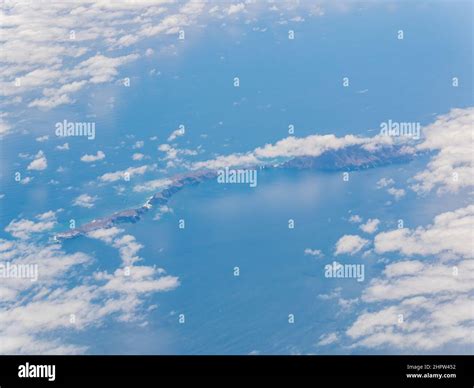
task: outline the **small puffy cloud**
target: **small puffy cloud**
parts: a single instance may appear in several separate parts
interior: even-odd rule
[[[110,292],[119,292],[125,294],[145,294],[153,292],[161,292],[170,291],[178,287],[180,283],[178,277],[166,275],[167,276],[160,276],[164,273],[158,268],[146,266],[134,266],[130,268],[128,276],[124,269],[120,268],[116,270],[113,276],[109,275],[103,276],[107,281],[104,287],[104,290]]]
[[[135,161],[139,161],[143,159],[144,158],[144,154],[140,153],[135,153],[132,155],[132,159]]]
[[[185,132],[185,131],[184,127],[181,127],[172,132],[169,136],[167,140],[170,142],[175,140],[175,139],[179,137],[184,136]]]
[[[26,177],[22,179],[19,182],[20,184],[25,185],[30,183],[33,179],[32,177]]]
[[[29,103],[27,107],[37,107],[43,109],[48,110],[60,105],[72,103],[74,100],[68,94],[76,92],[79,90],[86,84],[86,81],[82,81],[78,82],[75,81],[68,84],[64,84],[57,89],[51,88],[47,88],[43,89],[43,98],[38,98]]]
[[[185,3],[179,10],[180,13],[185,15],[187,16],[191,16],[195,17],[200,15],[203,11],[205,8],[205,2],[200,1],[190,0]]]
[[[44,142],[48,140],[49,138],[48,134],[43,136],[38,137],[37,136],[36,141],[40,142]]]
[[[298,23],[304,22],[306,20],[303,17],[299,16],[294,16],[296,17],[292,17],[290,20],[290,21]]]
[[[36,155],[34,160],[28,165],[27,170],[34,170],[38,171],[45,170],[47,167],[47,160],[45,154],[40,150]]]
[[[173,213],[173,209],[166,205],[163,205],[159,207],[159,208],[153,219],[157,221],[161,219],[163,215],[169,213]]]
[[[218,156],[217,158],[210,160],[201,162],[197,162],[192,165],[193,169],[217,169],[234,166],[250,166],[258,164],[260,161],[254,155],[250,154],[231,154],[224,156]]]
[[[11,126],[4,121],[0,115],[0,138],[10,132],[11,128]]]
[[[320,258],[324,256],[324,255],[321,250],[315,249],[306,248],[304,251],[304,254]]]
[[[99,177],[100,181],[108,183],[115,182],[119,180],[127,180],[131,178],[135,175],[142,175],[149,171],[154,170],[154,166],[145,165],[138,167],[130,167],[125,170],[121,170],[109,173],[106,173]]]
[[[406,193],[404,189],[398,189],[392,186],[396,183],[393,179],[389,178],[381,178],[377,183],[375,188],[380,189],[388,187],[387,192],[389,194],[393,196],[395,200],[399,200],[404,197]]]
[[[168,166],[173,167],[175,162],[179,162],[183,159],[179,158],[182,156],[192,156],[197,155],[198,152],[196,150],[175,148],[173,147],[168,144],[161,144],[158,148],[159,151],[167,153],[164,159],[169,161]]]
[[[118,248],[122,261],[124,265],[132,265],[136,262],[140,261],[141,259],[137,254],[143,247],[143,245],[137,242],[134,236],[130,235],[125,235],[116,238],[112,244],[115,248]]]
[[[317,346],[326,346],[334,343],[338,341],[338,335],[335,333],[328,333],[320,336]]]
[[[88,163],[90,163],[98,161],[104,159],[106,155],[105,154],[104,152],[99,150],[96,155],[90,154],[92,155],[87,154],[83,155],[80,160],[83,162]]]
[[[369,241],[357,235],[345,235],[339,239],[336,244],[336,249],[335,254],[338,255],[343,254],[347,254],[354,255],[365,247],[369,242]]]
[[[398,189],[393,187],[389,187],[391,188],[387,189],[387,192],[395,198],[395,200],[398,200],[402,198],[406,195],[406,193],[404,189]]]
[[[88,58],[80,63],[71,71],[71,75],[77,77],[89,77],[89,82],[95,84],[103,83],[112,81],[118,73],[117,68],[139,58],[138,54],[133,54],[117,57],[109,57],[99,54]]]
[[[388,186],[392,186],[395,183],[393,179],[389,178],[381,178],[377,183],[376,185],[377,189],[383,188]]]
[[[94,203],[97,199],[97,196],[91,196],[87,194],[81,194],[73,200],[73,206],[77,206],[86,208],[90,208],[94,207]]]
[[[44,213],[38,214],[36,217],[37,219],[42,221],[51,220],[55,220],[56,216],[56,212],[52,210],[51,210]]]
[[[230,15],[234,15],[241,12],[245,10],[245,4],[243,3],[239,3],[235,4],[231,4],[227,10],[227,14]]]
[[[47,110],[54,108],[61,105],[74,103],[73,102],[73,100],[67,95],[65,94],[59,95],[55,95],[43,98],[37,99],[36,99],[27,105],[31,108],[36,107],[41,108]]]
[[[354,223],[360,223],[364,220],[358,215],[353,215],[349,218],[349,222]]]
[[[377,231],[380,220],[378,219],[369,219],[365,224],[361,225],[360,224],[360,229],[366,233],[371,234]]]
[[[119,235],[124,231],[116,227],[112,227],[110,228],[102,228],[87,233],[88,237],[101,240],[118,249],[123,265],[132,265],[136,262],[142,260],[137,254],[143,247],[143,245],[137,242],[134,236],[130,235]]]
[[[105,242],[109,244],[111,244],[114,238],[123,232],[123,230],[116,227],[112,227],[108,228],[103,228],[94,230],[87,233],[87,236],[91,238],[98,239]]]
[[[164,188],[168,186],[172,183],[172,180],[164,178],[165,179],[158,179],[145,182],[141,184],[135,186],[133,190],[136,192],[140,192],[155,191]]]
[[[62,145],[60,145],[56,146],[56,149],[60,151],[66,151],[70,149],[69,145],[67,142]]]
[[[132,147],[134,149],[139,149],[144,147],[144,141],[136,141]]]

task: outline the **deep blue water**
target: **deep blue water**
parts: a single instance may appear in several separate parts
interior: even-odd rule
[[[60,208],[58,229],[65,229],[71,217],[79,224],[142,203],[148,194],[132,192],[132,185],[124,185],[126,192],[118,196],[113,185],[99,186],[96,178],[104,173],[155,162],[160,170],[165,164],[156,148],[181,123],[186,125],[186,136],[177,140],[180,147],[205,149],[196,159],[203,160],[221,154],[246,151],[286,137],[288,124],[295,124],[297,137],[325,133],[375,135],[380,122],[389,120],[431,122],[436,114],[472,105],[472,50],[466,50],[472,37],[470,17],[459,6],[446,2],[432,7],[401,5],[397,11],[365,8],[348,14],[334,13],[294,26],[298,38],[291,42],[286,39],[288,26],[275,26],[270,19],[262,19],[258,24],[274,26],[265,33],[251,31],[251,26],[241,26],[230,36],[218,25],[210,25],[203,31],[196,30],[174,56],[162,55],[124,68],[133,81],[130,89],[110,84],[74,105],[20,118],[29,135],[15,134],[1,140],[2,192],[0,238],[9,237],[2,229],[13,219]],[[391,177],[401,186],[425,165],[426,157],[407,165],[385,167],[351,174],[351,182],[343,183],[339,173],[272,171],[261,173],[257,189],[237,186],[225,187],[212,182],[181,191],[169,204],[175,211],[154,222],[152,213],[139,223],[123,227],[146,247],[140,252],[145,264],[156,264],[182,280],[180,288],[151,298],[159,307],[149,313],[147,328],[111,322],[82,333],[66,333],[72,341],[89,345],[91,353],[211,353],[343,353],[355,351],[339,345],[319,349],[314,346],[321,334],[347,327],[354,315],[341,313],[334,300],[323,301],[317,296],[341,287],[343,298],[357,298],[372,277],[379,275],[383,267],[374,256],[341,258],[350,262],[366,264],[366,282],[325,279],[322,271],[323,263],[332,261],[335,241],[346,233],[361,234],[357,226],[347,221],[351,213],[382,220],[380,230],[394,229],[396,220],[403,217],[408,228],[430,223],[434,215],[466,204],[464,192],[446,202],[433,195],[418,199],[409,189],[404,199],[387,206],[388,193],[374,188],[380,177]],[[82,238],[63,244],[66,251],[83,251],[95,255],[98,269],[114,270],[120,262],[116,251],[98,241]],[[54,123],[66,119],[84,121],[96,121],[97,140],[54,138]],[[41,148],[48,157],[48,170],[36,173],[30,185],[20,187],[12,178],[15,171],[25,172],[28,162],[17,157],[19,153],[35,154]],[[100,197],[93,209],[71,207],[72,199],[83,192]],[[79,162],[82,154],[104,150],[108,158],[92,166]],[[179,165],[174,171],[158,171],[133,179],[133,184],[183,170]],[[305,248],[321,249],[326,257],[320,260],[303,254]],[[135,163],[130,156],[137,151],[150,156],[150,160]],[[54,150],[55,146],[68,141],[72,150],[62,153]],[[145,140],[145,148],[134,152],[131,147],[136,140]],[[34,137],[49,134],[52,140],[37,144]],[[144,46],[156,48],[169,41],[144,42]],[[460,88],[450,87],[453,75],[461,79]],[[177,314],[186,313],[186,325],[177,324]],[[184,217],[187,229],[178,231],[177,220]],[[403,42],[395,39],[397,29],[406,31]],[[350,76],[350,88],[341,87],[343,76]],[[241,88],[233,88],[232,80],[237,75],[241,80]],[[287,229],[288,218],[296,219],[296,229]],[[286,322],[290,313],[296,315],[295,325]],[[233,277],[233,267],[240,266],[240,277]],[[108,107],[108,98],[114,97],[114,107]],[[147,75],[155,67],[161,75]],[[47,184],[53,178],[59,185]],[[148,140],[158,135],[158,142]]]
[[[411,168],[422,165],[422,160],[410,164],[387,167],[353,173],[349,182],[343,182],[340,173],[322,173],[306,171],[266,171],[260,174],[257,189],[235,185],[222,186],[213,181],[183,190],[170,201],[173,212],[156,221],[151,213],[138,223],[126,226],[127,232],[135,236],[145,247],[141,254],[147,264],[155,264],[166,269],[168,273],[180,277],[181,285],[175,291],[154,295],[150,303],[159,305],[149,316],[149,325],[145,328],[129,325],[108,324],[96,333],[98,337],[91,349],[93,353],[137,352],[176,354],[245,354],[256,351],[266,354],[317,353],[349,353],[362,351],[346,348],[344,343],[319,349],[315,345],[320,335],[335,330],[343,330],[353,322],[353,312],[342,313],[336,299],[322,300],[318,295],[331,293],[337,286],[342,288],[341,296],[346,299],[357,298],[373,277],[379,276],[385,265],[376,261],[383,257],[390,260],[392,255],[334,256],[334,243],[344,234],[358,234],[370,239],[356,225],[347,221],[351,214],[359,214],[366,219],[376,217],[381,220],[380,231],[394,229],[398,218],[403,218],[407,227],[427,224],[440,212],[465,205],[465,196],[459,195],[448,203],[440,203],[436,195],[418,199],[410,192],[404,201],[386,204],[390,197],[386,192],[375,188],[376,182],[382,177],[390,176],[400,182],[410,176]],[[365,264],[365,281],[360,283],[353,279],[329,279],[324,277],[324,265],[334,260],[354,264]],[[97,245],[96,255],[102,268],[118,265],[113,252],[101,251]],[[325,255],[323,259],[304,255],[304,248],[321,249]],[[101,339],[101,330],[118,337],[111,342],[108,336]],[[186,229],[178,230],[178,219],[186,219]],[[287,229],[288,218],[295,219],[295,230]],[[186,324],[178,324],[178,314],[185,314]],[[288,324],[288,314],[295,314],[295,324]],[[234,266],[240,267],[240,277],[233,277]],[[82,246],[84,238],[70,242],[77,247]],[[87,332],[87,344],[92,335]]]

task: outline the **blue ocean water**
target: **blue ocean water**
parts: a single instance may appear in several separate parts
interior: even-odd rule
[[[204,147],[196,159],[203,160],[221,154],[246,151],[287,136],[288,124],[295,124],[297,137],[325,133],[375,135],[381,122],[390,119],[430,123],[436,115],[473,104],[468,85],[472,85],[471,52],[465,48],[470,36],[470,16],[451,3],[440,3],[433,7],[401,5],[397,11],[364,8],[347,14],[330,14],[313,22],[294,25],[298,39],[286,40],[288,26],[274,26],[274,19],[261,19],[260,26],[273,25],[266,33],[251,30],[253,26],[240,26],[230,36],[220,24],[206,26],[205,31],[196,30],[182,46],[176,45],[177,55],[164,53],[124,69],[132,81],[131,89],[112,84],[70,106],[22,118],[29,135],[12,135],[2,140],[2,191],[9,203],[1,202],[1,237],[8,237],[3,228],[13,219],[61,208],[57,230],[66,230],[71,217],[79,224],[143,203],[148,194],[133,192],[132,185],[124,185],[125,193],[118,194],[114,185],[98,185],[98,175],[156,161],[159,170],[133,179],[133,184],[182,171],[182,165],[168,172],[157,148],[179,124],[186,124],[186,136],[178,140],[180,147]],[[385,176],[403,184],[425,165],[427,158],[407,164],[353,173],[349,182],[343,182],[339,173],[268,171],[261,173],[257,189],[234,185],[225,188],[213,181],[182,191],[169,202],[173,212],[156,221],[150,213],[138,224],[122,226],[146,247],[140,253],[146,264],[156,264],[182,280],[178,289],[151,297],[150,303],[159,306],[148,315],[148,327],[110,322],[82,333],[65,333],[73,342],[87,344],[92,353],[244,354],[257,351],[266,354],[364,352],[335,345],[321,349],[314,346],[321,334],[347,327],[354,317],[349,313],[342,315],[336,301],[317,298],[341,286],[344,299],[358,298],[365,285],[384,268],[376,256],[343,258],[351,263],[366,263],[366,280],[360,284],[351,279],[337,280],[323,278],[323,263],[332,261],[336,239],[345,234],[360,233],[358,226],[347,222],[351,214],[382,219],[382,230],[393,228],[401,216],[409,227],[426,224],[437,214],[466,204],[464,192],[445,203],[433,195],[418,199],[409,189],[403,201],[386,204],[390,199],[384,190],[375,190],[376,181]],[[82,238],[64,243],[65,251],[85,251],[96,256],[97,269],[113,270],[120,263],[117,251],[98,241]],[[54,139],[54,123],[66,119],[84,121],[96,121],[97,139]],[[35,154],[41,148],[48,157],[48,170],[38,173],[28,186],[20,186],[11,179],[15,171],[25,172],[26,162],[16,156],[20,153]],[[83,192],[100,197],[92,210],[70,206],[72,199]],[[79,161],[82,154],[104,150],[108,158],[90,166]],[[138,140],[146,141],[141,152],[151,157],[147,162],[131,161],[132,145]],[[304,254],[306,248],[321,249],[326,257],[319,259]],[[53,149],[68,140],[71,150],[63,154]],[[38,145],[33,138],[48,134],[52,140]],[[453,75],[461,79],[461,86],[455,89],[450,86]],[[395,40],[396,32],[402,28],[406,38],[402,41]],[[145,42],[156,49],[169,41]],[[186,219],[186,230],[178,230],[177,220]],[[344,75],[350,77],[350,88],[341,87]],[[242,86],[234,88],[231,80],[238,75]],[[287,221],[295,218],[296,229],[288,230]],[[178,314],[186,314],[186,324],[178,324]],[[295,324],[288,324],[288,314],[295,314]],[[240,277],[233,277],[234,266],[240,267]]]
[[[460,194],[452,202],[441,204],[435,194],[421,200],[409,193],[404,201],[388,204],[390,197],[385,191],[376,189],[376,182],[387,175],[400,182],[410,177],[412,168],[423,165],[422,160],[407,164],[351,173],[350,182],[343,182],[341,173],[324,173],[305,171],[266,171],[260,174],[258,186],[253,189],[246,186],[232,185],[224,186],[212,181],[199,186],[187,188],[171,199],[170,206],[173,210],[157,222],[150,213],[139,223],[126,226],[126,230],[146,246],[141,253],[147,264],[155,264],[180,277],[181,285],[173,291],[155,295],[150,302],[158,307],[150,313],[147,326],[138,329],[135,325],[109,324],[97,331],[97,340],[89,351],[96,353],[223,354],[245,354],[258,352],[263,354],[332,353],[340,354],[364,352],[364,349],[350,349],[342,343],[321,348],[316,346],[319,336],[330,331],[342,331],[354,321],[351,310],[343,313],[336,299],[323,299],[319,295],[330,294],[340,287],[341,297],[348,300],[358,298],[371,279],[379,275],[386,265],[378,260],[392,255],[334,256],[334,245],[342,234],[358,234],[371,239],[347,219],[354,214],[381,219],[380,231],[394,229],[399,218],[403,217],[406,227],[428,224],[438,212],[465,205],[466,197]],[[324,277],[324,266],[334,260],[344,263],[365,264],[365,280],[359,283],[354,279],[332,279]],[[101,266],[106,267],[118,259],[98,249],[97,254]],[[320,249],[325,257],[317,258],[304,254],[305,248]],[[178,229],[178,219],[186,220],[186,229]],[[288,229],[289,218],[295,219],[295,230]],[[295,315],[295,324],[288,324],[288,314]],[[185,314],[185,324],[179,323],[179,314]],[[236,265],[240,270],[240,277],[233,276]],[[71,243],[80,247],[83,240]],[[88,331],[87,344],[92,335]],[[374,351],[383,353],[385,348]],[[116,339],[110,342],[109,335]]]

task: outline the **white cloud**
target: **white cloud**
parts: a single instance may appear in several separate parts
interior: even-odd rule
[[[358,215],[353,215],[349,218],[349,222],[354,223],[360,223],[364,220]]]
[[[446,346],[460,345],[469,346],[474,345],[474,338],[472,334],[472,323],[474,319],[474,303],[472,298],[474,291],[474,269],[472,232],[474,205],[453,211],[439,214],[430,225],[412,230],[404,229],[378,234],[374,242],[376,253],[398,252],[402,255],[418,255],[424,260],[402,259],[388,264],[380,277],[373,279],[362,295],[363,302],[373,304],[371,309],[362,311],[345,333],[354,342],[352,346],[375,348],[388,347],[418,352],[438,350]]]
[[[49,138],[48,134],[43,136],[38,137],[37,136],[36,141],[41,142],[47,141]]]
[[[291,136],[278,141],[274,144],[267,144],[263,147],[259,147],[250,152],[244,153],[238,153],[222,156],[218,156],[214,159],[205,161],[197,162],[192,165],[192,169],[199,169],[203,168],[216,169],[234,166],[245,166],[262,164],[274,160],[284,159],[302,156],[318,156],[329,150],[337,150],[352,146],[358,145],[371,152],[383,146],[390,146],[394,144],[393,138],[386,136],[377,136],[369,138],[347,135],[343,137],[337,137],[334,135],[311,135],[301,138]]]
[[[320,258],[324,256],[324,255],[321,250],[315,249],[307,248],[304,250],[304,254],[307,255],[309,255]]]
[[[172,184],[173,181],[169,179],[164,178],[162,179],[157,179],[145,182],[134,186],[133,190],[136,192],[141,192],[156,191],[156,190],[164,188]]]
[[[387,265],[383,273],[383,277],[379,279],[375,279],[364,292],[363,296],[363,300],[369,302],[374,302],[392,300],[400,300],[407,297],[424,296],[431,297],[436,294],[440,294],[452,292],[468,292],[474,290],[474,284],[472,281],[474,273],[474,260],[463,260],[458,262],[456,266],[458,274],[454,274],[454,266],[450,264],[443,264],[439,262],[431,263],[426,263],[416,260],[404,260]]]
[[[19,182],[20,184],[25,185],[31,182],[34,178],[30,177],[24,177],[26,178],[22,178]]]
[[[169,1],[138,1],[124,5],[119,2],[112,4],[102,1],[93,3],[81,0],[73,3],[65,2],[46,9],[38,3],[32,3],[26,6],[12,2],[5,4],[5,12],[2,16],[4,53],[0,67],[0,89],[3,95],[14,95],[25,94],[25,106],[47,109],[74,102],[73,94],[89,85],[110,82],[117,78],[119,68],[139,58],[134,52],[117,57],[115,51],[137,43],[148,36],[160,33],[166,34],[173,32],[174,27],[194,24],[201,15],[206,4],[191,4],[180,8]],[[7,123],[1,132],[5,134],[9,127]],[[20,80],[20,86],[15,86],[15,79]],[[147,30],[152,30],[153,34],[145,34]],[[34,28],[30,23],[35,19]]]
[[[254,155],[250,154],[233,154],[225,156],[219,156],[214,159],[206,161],[197,162],[192,165],[192,169],[217,169],[234,166],[249,166],[258,164],[260,161]]]
[[[161,292],[175,289],[179,284],[178,278],[173,276],[161,276],[164,272],[161,270],[153,267],[145,266],[133,266],[130,271],[130,275],[126,275],[125,269],[117,269],[113,275],[105,275],[103,278],[107,279],[107,283],[104,285],[103,290],[111,292],[118,292],[130,295],[154,292]]]
[[[472,187],[474,183],[474,160],[472,156],[472,147],[474,136],[473,124],[474,120],[474,107],[463,109],[453,109],[446,115],[439,116],[434,123],[423,128],[424,141],[416,147],[421,151],[435,151],[436,155],[432,157],[426,169],[414,177],[416,183],[412,185],[413,190],[421,194],[436,189],[438,194],[449,192],[456,192],[463,187]]]
[[[395,183],[393,179],[391,178],[381,178],[377,183],[376,185],[377,189],[383,188],[388,186],[392,186]]]
[[[11,125],[7,124],[0,115],[0,138],[9,133],[11,129]]]
[[[90,163],[98,161],[104,159],[106,155],[105,154],[104,152],[99,150],[96,155],[91,154],[93,155],[86,154],[82,156],[80,160],[83,162],[88,163]]]
[[[139,149],[144,147],[144,141],[136,141],[134,145],[131,147],[134,149]]]
[[[38,219],[42,221],[50,220],[54,220],[56,217],[56,212],[52,210],[51,210],[44,213],[39,214],[35,217]]]
[[[27,107],[36,107],[48,110],[63,104],[68,104],[74,102],[74,101],[69,95],[81,89],[86,83],[86,81],[76,81],[69,84],[65,84],[56,89],[52,88],[47,88],[43,89],[43,98],[38,98],[29,103]]]
[[[117,268],[111,272],[96,272],[93,267],[96,262],[92,256],[79,252],[68,254],[62,251],[59,244],[49,244],[44,246],[24,240],[0,240],[0,262],[8,261],[14,264],[38,264],[38,277],[36,281],[14,278],[3,279],[0,289],[2,299],[0,313],[0,339],[2,343],[1,354],[70,354],[83,353],[89,350],[87,346],[67,343],[67,337],[76,332],[102,325],[108,320],[114,319],[131,324],[145,324],[146,311],[150,309],[145,305],[146,297],[152,293],[174,290],[179,284],[179,278],[167,275],[165,270],[152,266],[131,266]],[[136,260],[135,254],[142,246],[130,235],[118,236],[122,231],[115,228],[108,230],[90,232],[118,248],[124,265]],[[37,216],[37,218],[52,218],[51,211]],[[75,282],[72,286],[68,280],[74,275]]]
[[[184,14],[190,16],[199,16],[203,11],[205,7],[205,2],[193,0],[189,0],[185,5],[181,7],[179,11]]]
[[[135,161],[139,161],[143,159],[144,158],[144,154],[140,153],[135,153],[132,155],[132,159]]]
[[[328,150],[344,148],[351,145],[360,145],[364,144],[369,140],[366,138],[361,138],[351,135],[349,135],[339,138],[333,135],[311,135],[303,138],[299,138],[291,136],[276,142],[274,145],[270,144],[257,148],[253,153],[259,158],[276,158],[284,156],[286,157],[307,156],[318,156]]]
[[[189,1],[185,3],[168,0],[108,1],[91,2],[86,0],[78,0],[74,2],[62,2],[46,8],[41,3],[31,2],[26,5],[15,2],[5,2],[2,23],[3,54],[0,69],[0,90],[3,95],[12,96],[26,108],[52,109],[63,104],[75,103],[75,94],[87,91],[100,83],[110,83],[119,78],[119,73],[123,67],[138,59],[143,51],[144,40],[160,35],[165,44],[171,45],[180,30],[192,31],[193,27],[207,25],[210,19],[219,21],[226,18],[234,22],[235,16],[244,12],[256,18],[258,14],[275,8],[252,1],[243,1],[222,5],[220,1]],[[309,17],[323,14],[321,7],[303,2],[297,5],[301,12]],[[278,17],[284,18],[286,13],[296,21],[302,20],[295,13],[295,5],[279,6]],[[0,135],[11,132],[9,123],[0,123]],[[153,48],[147,48],[143,55],[148,57],[154,53]],[[15,79],[21,80],[21,86],[15,86]]]
[[[132,61],[136,60],[139,56],[136,54],[132,54],[116,57],[109,57],[99,54],[98,54],[81,62],[71,71],[71,76],[79,78],[88,78],[88,82],[95,84],[103,83],[112,81],[117,76],[118,72],[117,68]]]
[[[60,145],[56,146],[56,149],[60,151],[66,151],[70,149],[69,145],[67,142],[62,145]]]
[[[91,238],[98,239],[105,242],[109,244],[111,244],[114,238],[123,232],[123,230],[116,227],[112,227],[108,228],[103,228],[94,230],[87,233],[87,236]]]
[[[131,235],[123,235],[125,236],[119,237],[114,240],[112,245],[116,248],[118,248],[124,265],[132,265],[136,262],[142,260],[137,255],[138,251],[142,249],[144,245],[137,243],[135,237]]]
[[[292,22],[300,23],[305,21],[306,20],[302,17],[300,16],[296,16],[292,18],[290,18],[291,23]]]
[[[22,219],[18,220],[12,220],[9,224],[4,230],[9,233],[13,236],[17,238],[24,239],[28,239],[31,234],[44,232],[50,230],[55,227],[56,223],[56,219],[48,219],[44,221],[36,222],[26,219]]]
[[[173,209],[166,205],[161,205],[163,206],[160,206],[153,219],[154,220],[160,220],[163,215],[169,213],[173,213]]]
[[[361,225],[360,224],[360,229],[366,233],[371,234],[377,231],[380,220],[378,219],[369,219],[365,224]]]
[[[405,255],[441,255],[469,256],[474,257],[474,249],[472,241],[472,227],[474,224],[474,204],[463,208],[458,209],[452,212],[443,213],[435,217],[433,224],[426,227],[420,227],[413,230],[405,228],[395,230],[378,234],[374,240],[374,244],[376,252],[381,253],[397,251]]]
[[[167,140],[168,140],[168,142],[174,141],[177,137],[180,137],[185,135],[185,131],[184,127],[177,129],[170,134]]]
[[[97,196],[91,196],[87,194],[81,194],[73,200],[73,206],[77,206],[86,208],[90,208],[94,207],[94,203],[97,199]]]
[[[317,346],[326,346],[334,343],[338,341],[338,335],[335,333],[327,333],[329,334],[325,334],[321,335],[317,344]]]
[[[394,197],[397,201],[404,197],[406,193],[404,189],[398,189],[392,186],[396,183],[393,179],[389,178],[382,178],[377,182],[376,187],[377,189],[381,189],[387,187],[388,187],[387,192],[388,193]]]
[[[137,254],[143,247],[143,245],[137,242],[134,236],[128,234],[120,236],[123,230],[115,227],[104,228],[89,232],[86,236],[101,240],[118,249],[124,266],[130,266],[137,262],[142,260]]]
[[[343,254],[347,254],[354,255],[366,246],[370,242],[357,235],[345,235],[339,239],[336,244],[336,249],[335,254],[338,255]]]
[[[233,15],[241,12],[245,10],[245,4],[243,3],[239,3],[235,4],[231,4],[227,10],[227,14],[229,15]]]
[[[390,195],[394,196],[395,199],[398,200],[402,198],[406,195],[406,193],[404,189],[397,189],[393,187],[390,187],[387,191]]]
[[[40,150],[36,155],[34,160],[28,165],[27,170],[34,170],[38,171],[45,170],[47,167],[47,161],[46,157],[43,152],[43,151]]]
[[[158,148],[159,151],[167,153],[164,159],[168,161],[167,163],[167,167],[174,167],[178,163],[183,164],[182,156],[194,156],[198,154],[197,150],[175,148],[167,144],[161,144]]]
[[[424,265],[413,272],[405,272],[401,275],[375,279],[364,293],[363,299],[367,302],[388,302],[392,304],[375,311],[361,313],[345,333],[355,341],[354,345],[375,348],[385,346],[413,351],[420,351],[438,349],[443,346],[458,343],[466,346],[473,345],[472,327],[474,304],[472,297],[467,296],[474,290],[472,279],[474,272],[473,259],[459,263],[459,272],[457,276],[453,275],[453,268],[437,264],[433,265]],[[395,265],[403,265],[408,268],[417,267],[418,263],[402,262]]]
[[[108,183],[127,179],[127,177],[131,179],[135,175],[142,175],[149,171],[155,170],[155,166],[144,165],[139,167],[130,167],[125,170],[121,170],[109,173],[106,173],[99,177],[102,182],[106,182]]]

